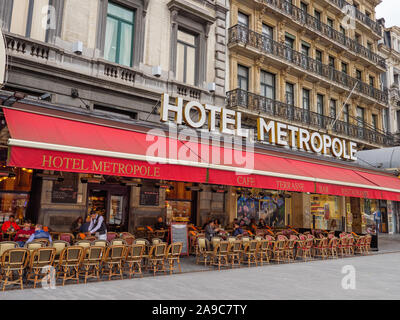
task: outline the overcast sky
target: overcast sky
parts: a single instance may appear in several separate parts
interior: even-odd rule
[[[377,19],[382,18],[386,19],[385,20],[385,27],[391,27],[395,25],[399,26],[400,28],[400,0],[383,0],[381,4],[379,4],[376,8],[376,17]]]

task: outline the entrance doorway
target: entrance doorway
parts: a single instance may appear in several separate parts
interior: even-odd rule
[[[362,233],[362,221],[360,203],[361,200],[358,198],[350,198],[351,211],[353,216],[352,229],[352,231],[359,234]]]
[[[128,227],[129,194],[129,187],[114,185],[110,185],[88,184],[88,206],[87,211],[89,215],[93,211],[105,217],[105,221],[109,231],[119,232],[126,231]]]
[[[381,223],[379,232],[386,233],[388,233],[388,219],[387,206],[387,202],[384,200],[380,200],[379,203],[381,215]]]

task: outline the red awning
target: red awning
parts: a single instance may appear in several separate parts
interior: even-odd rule
[[[139,132],[91,123],[3,108],[11,137],[9,144],[11,148],[8,165],[37,169],[89,173],[205,183],[305,192],[380,199],[397,200],[400,193],[400,180],[392,176],[377,172],[356,170],[350,167],[337,167],[330,165],[249,151],[245,152],[215,145],[211,146],[201,140],[190,138],[183,134],[178,138],[164,133],[158,129]]]

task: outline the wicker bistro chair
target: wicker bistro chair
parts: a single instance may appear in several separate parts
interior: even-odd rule
[[[273,260],[279,263],[284,260],[285,252],[286,248],[285,245],[287,241],[288,240],[275,240],[274,243],[272,250],[273,256]]]
[[[206,239],[203,237],[199,237],[197,238],[196,253],[196,264],[203,263],[203,261],[205,266],[206,266],[208,261],[211,259],[211,254],[212,256],[213,251],[211,251],[207,250]]]
[[[356,239],[353,247],[354,249],[354,253],[358,253],[361,254],[365,253],[365,246],[364,244],[366,240],[366,238],[365,236],[361,236]]]
[[[259,260],[261,267],[263,264],[265,260],[268,264],[270,261],[270,253],[269,251],[270,247],[270,243],[269,241],[264,239],[260,241],[259,249],[258,254],[258,262]]]
[[[126,243],[128,245],[132,245],[134,243],[135,239],[135,237],[133,236],[129,236],[125,235],[121,237]]]
[[[369,234],[368,233],[365,237],[364,248],[364,252],[367,254],[369,254],[371,244],[372,236]]]
[[[168,263],[168,269],[171,275],[174,269],[175,271],[174,267],[175,261],[177,265],[181,274],[181,270],[180,257],[183,245],[183,243],[181,242],[174,242],[169,245],[167,249],[165,258]]]
[[[340,234],[340,236],[337,247],[342,257],[346,255],[347,253],[347,248],[348,240],[347,236],[341,236]]]
[[[228,253],[228,257],[230,261],[232,268],[236,265],[240,266],[243,252],[242,241],[237,240],[233,241],[229,241],[228,239],[228,241],[230,244],[229,252]]]
[[[221,238],[219,237],[215,237],[217,236],[211,238],[211,243],[213,249],[217,244],[219,244],[221,242]]]
[[[288,262],[293,261],[295,261],[295,247],[298,240],[298,237],[295,235],[290,235],[289,239],[286,241],[285,250],[285,257],[286,257]]]
[[[62,240],[55,240],[54,242],[53,240],[51,247],[54,248],[55,248],[55,252],[54,263],[57,264],[58,264],[60,255],[63,249],[71,245],[67,242]]]
[[[135,273],[139,274],[143,277],[142,268],[142,262],[143,258],[142,256],[145,250],[145,245],[141,244],[134,244],[130,246],[127,246],[126,251],[125,259],[124,260],[127,265],[128,265],[128,269],[129,277],[131,278]]]
[[[315,238],[314,240],[314,244],[313,248],[315,251],[315,255],[313,256],[317,257],[319,256],[323,259],[326,259],[328,256],[328,238]]]
[[[124,239],[118,238],[114,238],[116,239],[111,240],[110,245],[127,245],[126,241]]]
[[[108,280],[111,280],[111,276],[120,276],[123,280],[123,261],[125,257],[125,253],[126,247],[123,245],[111,245],[106,248],[105,254],[103,256],[103,267],[102,274],[108,273]]]
[[[70,244],[72,244],[75,238],[75,236],[71,233],[61,233],[59,236],[59,240],[65,241],[69,243]]]
[[[80,240],[76,242],[75,245],[76,246],[80,246],[84,248],[85,249],[91,246],[91,241],[87,240]]]
[[[11,241],[2,241],[4,242],[0,242],[0,260],[4,252],[5,252],[10,249],[18,248],[18,243]]]
[[[115,232],[107,232],[107,241],[110,242],[113,240],[113,239],[118,238],[118,234]]]
[[[348,237],[348,241],[347,243],[346,250],[348,255],[354,255],[355,251],[354,253],[354,247],[355,241],[354,237],[350,234],[346,237]]]
[[[255,240],[251,240],[248,242],[244,243],[243,256],[243,258],[246,258],[249,268],[252,263],[254,263],[257,267],[257,257],[259,245],[259,241]]]
[[[164,239],[167,232],[167,230],[155,230],[154,233],[154,237],[161,239]]]
[[[42,247],[32,251],[34,252],[30,255],[29,264],[29,270],[27,276],[27,281],[33,281],[35,289],[38,281],[41,281],[48,276],[51,272],[51,268],[48,266],[53,266],[54,260],[56,253],[57,249],[53,247],[54,248],[46,247]],[[46,274],[39,279],[40,274]]]
[[[312,258],[312,251],[311,253],[313,242],[313,237],[307,238],[308,237],[304,235],[300,235],[299,238],[298,242],[297,240],[298,245],[297,248],[298,252],[297,256],[299,256],[305,261],[307,261],[308,256],[311,260]]]
[[[25,247],[29,252],[31,255],[34,251],[35,250],[46,246],[41,242],[33,241],[29,243],[27,243],[26,242]]]
[[[152,241],[152,245],[154,245],[164,242],[162,239],[158,238],[154,238],[156,237],[152,238],[151,243]]]
[[[3,284],[3,292],[7,285],[19,283],[22,290],[23,288],[23,272],[29,261],[29,250],[22,248],[11,248],[4,252],[1,258],[0,282],[4,283]]]
[[[218,270],[220,270],[221,266],[228,266],[229,264],[228,256],[229,252],[230,243],[227,241],[220,241],[219,243],[214,246],[214,249],[211,258],[211,264],[217,266],[218,266]]]
[[[58,266],[57,279],[62,277],[63,281],[63,287],[66,280],[76,280],[79,284],[79,269],[83,255],[83,248],[79,246],[71,246],[64,248],[60,255]]]
[[[165,265],[165,257],[166,253],[167,245],[166,243],[160,243],[152,246],[151,245],[150,251],[148,257],[148,262],[147,269],[151,269],[149,270],[152,271],[154,276],[158,271],[162,271],[166,272]]]
[[[328,256],[330,255],[333,259],[334,257],[338,258],[338,249],[337,251],[338,243],[338,239],[335,237],[334,237],[330,239],[328,243]]]
[[[95,240],[91,242],[91,245],[94,246],[98,246],[107,247],[109,244],[109,242],[105,240]]]
[[[119,234],[119,238],[123,238],[124,239],[126,237],[134,237],[134,238],[136,237],[132,234],[128,232],[122,232]]]
[[[102,246],[89,246],[84,248],[83,254],[83,258],[81,264],[81,269],[80,274],[84,277],[85,285],[88,278],[97,278],[97,280],[100,280],[100,274],[105,248]]]

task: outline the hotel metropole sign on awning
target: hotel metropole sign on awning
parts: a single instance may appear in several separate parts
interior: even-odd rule
[[[5,79],[6,61],[6,55],[5,40],[3,36],[1,29],[0,32],[0,89],[4,83]]]

